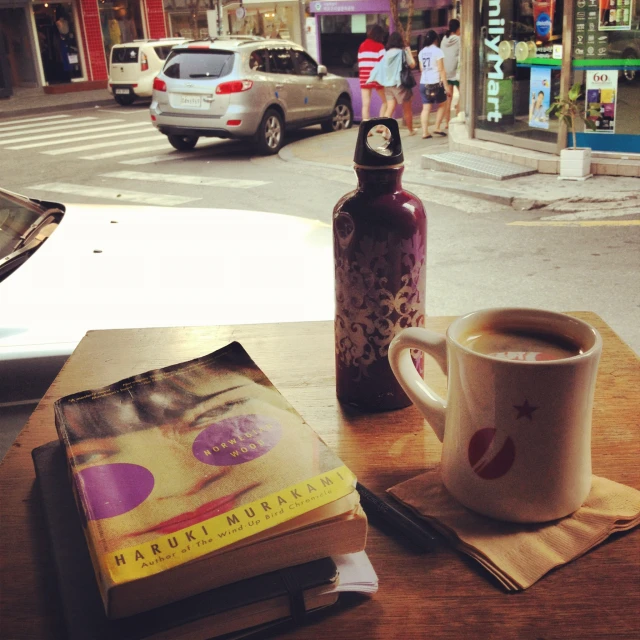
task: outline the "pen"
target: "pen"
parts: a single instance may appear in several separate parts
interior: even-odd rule
[[[437,538],[422,525],[414,521],[409,517],[397,509],[381,499],[368,489],[358,482],[356,486],[361,498],[361,503],[365,513],[373,519],[377,518],[389,524],[392,528],[401,533],[422,550],[431,550],[436,546]]]

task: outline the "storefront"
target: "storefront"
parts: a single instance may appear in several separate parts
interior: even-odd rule
[[[328,68],[329,72],[347,78],[350,86],[356,120],[360,120],[361,108],[361,96],[358,74],[357,54],[359,46],[364,40],[369,29],[375,24],[380,24],[388,32],[393,31],[394,27],[388,0],[312,0],[309,4],[309,12],[312,16],[306,19],[307,50]],[[424,36],[429,29],[433,29],[441,33],[445,31],[454,8],[452,0],[415,0],[410,41],[412,51],[416,59]],[[415,113],[419,113],[422,107],[421,99],[418,91],[414,90],[413,106]],[[406,6],[401,3],[398,16],[401,22],[406,26],[408,13]],[[372,96],[372,113],[376,112],[381,104],[376,92]],[[415,75],[418,80],[419,74],[416,69]]]
[[[304,13],[304,6],[297,0],[271,0],[267,2],[260,0],[243,0],[243,2],[229,2],[224,5],[222,11],[222,32],[226,34],[243,35],[254,35],[269,38],[278,38],[290,40],[303,45],[302,30],[302,21]]]
[[[207,0],[196,3],[191,0],[164,0],[163,4],[166,19],[167,33],[168,37],[182,37],[192,39],[205,38],[215,35],[216,29],[209,29],[208,18],[208,13],[216,14],[216,4],[211,0]]]
[[[566,146],[567,130],[557,119],[548,117],[546,111],[556,97],[567,92],[574,83],[581,83],[585,97],[584,114],[595,124],[594,132],[578,122],[577,144],[594,150],[621,153],[640,153],[640,18],[640,0],[474,0],[474,6],[463,8],[463,25],[472,25],[471,34],[462,34],[474,54],[465,65],[463,94],[470,109],[469,129],[474,137],[519,147],[555,153]]]

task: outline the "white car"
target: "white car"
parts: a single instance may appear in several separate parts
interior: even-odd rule
[[[132,104],[138,98],[147,98],[152,96],[154,79],[161,69],[169,53],[173,47],[186,41],[184,38],[167,38],[151,40],[136,40],[132,42],[113,45],[109,61],[109,73],[108,88],[117,103],[124,106]]]
[[[198,326],[333,319],[334,300],[331,229],[327,223],[279,214],[242,210],[54,204],[28,200],[0,188],[0,424],[8,423],[6,412],[20,407],[23,422],[87,330],[168,326]]]

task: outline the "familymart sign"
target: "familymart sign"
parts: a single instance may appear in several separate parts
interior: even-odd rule
[[[510,4],[506,0],[503,7],[500,0],[486,0],[487,5],[483,15],[483,29],[484,39],[483,44],[485,52],[485,62],[484,71],[486,91],[486,118],[488,122],[500,122],[504,115],[504,101],[502,100],[505,89],[505,75],[503,67],[504,61],[499,54],[499,43],[505,39],[505,23],[507,19],[505,8]]]

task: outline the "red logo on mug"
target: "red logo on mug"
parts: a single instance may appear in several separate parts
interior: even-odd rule
[[[515,459],[515,444],[510,436],[499,435],[495,428],[484,428],[475,432],[469,443],[468,452],[468,460],[475,473],[480,477],[487,480],[497,479],[505,475],[511,468]]]

